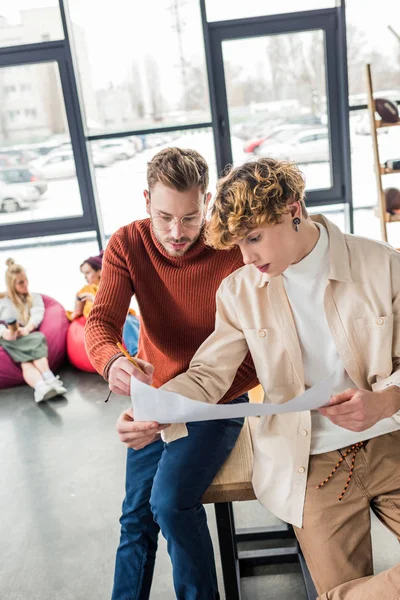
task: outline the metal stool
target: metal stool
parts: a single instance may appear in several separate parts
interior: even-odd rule
[[[249,420],[254,425],[256,418],[251,418],[246,421],[235,447],[230,456],[203,497],[203,503],[214,503],[226,599],[231,600],[241,600],[240,583],[241,569],[258,565],[290,563],[299,562],[307,594],[309,600],[316,600],[317,594],[309,572],[296,538],[292,527],[287,524],[267,527],[239,529],[235,529],[232,501],[256,500],[252,484],[253,448]],[[252,550],[240,550],[238,546],[241,542],[282,540],[282,546]]]

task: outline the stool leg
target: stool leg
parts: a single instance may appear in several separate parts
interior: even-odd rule
[[[240,575],[239,564],[235,534],[235,528],[232,502],[216,503],[215,506],[216,519],[221,559],[224,584],[226,600],[240,600],[241,596],[240,583]]]

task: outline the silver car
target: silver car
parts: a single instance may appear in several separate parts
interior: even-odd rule
[[[258,155],[283,160],[294,161],[300,164],[323,162],[328,162],[330,159],[329,134],[327,126],[313,129],[307,129],[293,133],[287,132],[285,140],[280,142],[275,140],[270,141],[266,140],[259,148]]]
[[[0,211],[2,212],[11,213],[26,209],[31,208],[40,195],[36,187],[24,184],[18,184],[8,185],[0,181]]]
[[[26,184],[36,187],[40,195],[44,194],[48,189],[48,185],[42,174],[38,171],[26,165],[17,165],[10,167],[6,167],[0,168],[0,181],[9,185]]]

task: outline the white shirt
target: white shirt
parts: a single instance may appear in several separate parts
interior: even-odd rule
[[[301,348],[304,367],[305,385],[311,387],[332,373],[336,374],[333,393],[338,393],[348,388],[357,387],[349,376],[337,351],[326,317],[324,306],[325,289],[327,284],[330,266],[329,259],[329,238],[325,227],[317,223],[320,233],[319,240],[311,253],[298,263],[290,266],[283,274],[284,285],[293,313]],[[361,432],[353,432],[336,425],[317,411],[311,411],[312,423],[311,454],[318,454],[338,449],[345,446],[350,446],[358,442],[400,429],[400,424],[391,418],[383,419],[369,429]]]
[[[44,317],[45,309],[42,296],[36,293],[32,293],[32,306],[30,310],[29,320],[28,322],[33,325],[35,329],[39,327]],[[0,336],[6,327],[1,321],[7,321],[13,319],[20,320],[17,310],[10,298],[6,297],[0,299]],[[22,323],[23,327],[28,323]]]

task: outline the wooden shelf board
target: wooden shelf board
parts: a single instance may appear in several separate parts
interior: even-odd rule
[[[381,128],[390,127],[400,126],[400,120],[394,123],[392,122],[388,122],[378,119],[375,120],[375,125],[377,129]]]
[[[400,173],[400,169],[393,169],[380,165],[380,171],[382,175],[387,174],[393,174]]]
[[[394,214],[386,213],[385,218],[386,223],[395,222],[399,222],[400,220],[400,214]],[[374,216],[377,216],[375,217],[380,218],[380,212],[378,207],[375,207],[374,212]]]
[[[393,214],[395,215],[389,214],[387,213],[386,217],[388,218],[388,222],[399,222],[400,220],[400,214]]]

